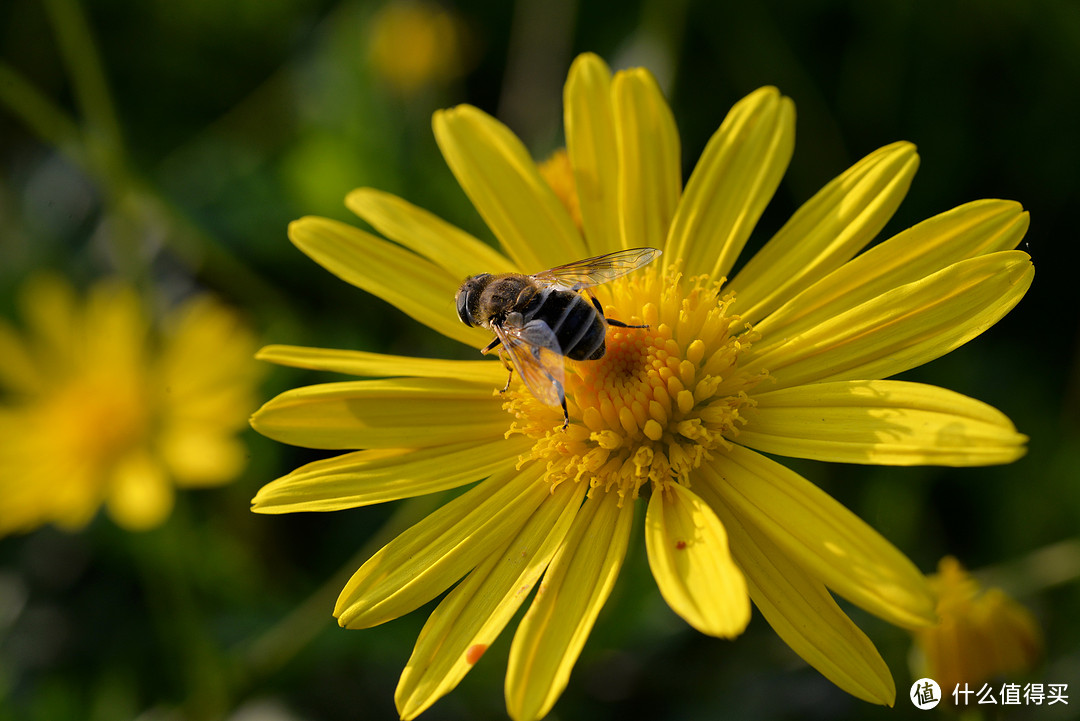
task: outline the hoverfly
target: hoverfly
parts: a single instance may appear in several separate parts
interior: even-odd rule
[[[564,390],[563,357],[575,360],[595,360],[604,356],[606,327],[646,328],[605,317],[601,304],[589,288],[616,279],[648,264],[661,254],[661,250],[646,247],[619,251],[566,264],[532,275],[513,273],[473,275],[464,281],[456,294],[457,315],[465,325],[485,327],[495,333],[495,339],[480,352],[486,354],[497,348],[510,374],[503,392],[508,388],[515,368],[532,395],[548,406],[562,406],[565,430],[569,422]],[[582,296],[581,290],[586,290],[589,300]],[[506,364],[507,355],[513,365]]]

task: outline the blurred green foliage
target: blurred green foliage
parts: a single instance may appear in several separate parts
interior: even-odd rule
[[[717,2],[481,0],[442,4],[464,27],[467,52],[462,76],[402,94],[380,77],[365,53],[379,3],[356,1],[9,0],[0,6],[0,311],[10,316],[15,287],[33,268],[53,268],[83,283],[114,271],[184,293],[205,286],[246,311],[266,341],[458,358],[468,354],[381,302],[331,278],[286,241],[287,223],[308,213],[350,220],[341,199],[353,187],[368,185],[394,192],[485,238],[491,238],[444,166],[430,133],[430,114],[437,108],[467,101],[500,115],[541,158],[561,143],[561,83],[575,53],[595,50],[616,67],[644,64],[655,71],[672,104],[682,137],[685,173],[734,101],[761,84],[774,84],[794,99],[799,113],[795,158],[754,239],[759,243],[818,188],[866,152],[901,138],[920,147],[923,168],[886,234],[977,197],[1016,198],[1033,214],[1024,248],[1035,258],[1036,283],[1019,307],[988,333],[948,356],[905,376],[952,388],[996,405],[1032,438],[1028,456],[1012,466],[983,469],[899,469],[796,463],[796,468],[861,515],[929,572],[949,552],[974,569],[985,567],[1034,611],[1047,633],[1047,661],[1028,681],[1068,683],[1080,695],[1080,586],[1065,564],[1029,569],[1027,555],[1077,535],[1080,522],[1080,380],[1078,376],[1075,223],[1080,152],[1080,7],[1074,0]],[[423,513],[422,502],[323,515],[254,517],[246,508],[258,486],[317,456],[248,434],[251,468],[233,486],[185,495],[166,526],[141,535],[124,534],[102,518],[80,535],[46,529],[0,541],[0,719],[394,719],[393,688],[425,616],[422,612],[363,633],[339,631],[329,613],[343,579],[390,531]],[[903,632],[853,611],[892,667],[898,690],[897,708],[881,710],[850,698],[799,662],[760,618],[734,643],[695,634],[667,609],[655,589],[641,548],[635,548],[554,716],[567,719],[876,718],[917,717],[906,696],[908,638]],[[506,634],[458,689],[424,715],[428,719],[503,718],[502,682],[508,645]],[[1065,708],[1017,708],[1008,718],[1077,718],[1078,697]],[[265,397],[317,377],[278,368],[265,386]]]

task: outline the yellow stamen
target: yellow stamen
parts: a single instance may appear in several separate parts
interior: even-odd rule
[[[739,356],[756,338],[754,331],[737,317],[726,314],[734,296],[720,294],[720,285],[701,278],[684,279],[675,267],[664,274],[651,267],[598,289],[609,297],[604,313],[627,323],[648,323],[648,329],[609,327],[604,358],[596,361],[566,362],[566,393],[572,425],[561,431],[558,410],[544,405],[523,390],[511,389],[504,407],[517,418],[508,433],[522,433],[536,440],[531,450],[519,460],[522,465],[534,460],[545,462],[552,486],[567,480],[588,483],[592,489],[613,490],[623,498],[636,498],[645,482],[661,487],[674,481],[688,486],[690,473],[711,456],[710,450],[729,446],[744,421],[742,410],[754,404],[746,392],[765,377],[760,374],[748,375],[737,366]]]

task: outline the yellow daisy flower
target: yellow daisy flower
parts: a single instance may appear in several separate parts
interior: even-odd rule
[[[502,246],[503,253],[401,199],[369,188],[351,192],[345,203],[389,240],[332,220],[310,217],[292,223],[289,237],[300,249],[342,279],[379,296],[437,331],[478,349],[489,343],[491,333],[459,323],[452,302],[462,278],[481,272],[534,272],[623,248],[656,246],[664,255],[651,265],[595,289],[608,316],[649,328],[610,328],[603,359],[565,364],[570,426],[562,431],[562,411],[540,403],[518,384],[500,396],[507,374],[499,362],[437,360],[286,346],[265,347],[259,357],[278,363],[369,377],[290,390],[267,403],[253,418],[255,429],[278,441],[322,449],[363,449],[306,465],[261,489],[253,509],[263,513],[341,509],[475,484],[384,547],[359,569],[340,594],[334,615],[348,629],[374,626],[410,612],[453,587],[430,616],[400,680],[395,699],[403,719],[415,717],[458,683],[538,586],[512,641],[506,683],[507,710],[518,721],[541,718],[552,708],[619,573],[638,502],[644,503],[647,557],[663,597],[691,626],[718,638],[738,635],[749,621],[751,600],[788,645],[831,680],[859,698],[890,705],[896,695],[891,675],[872,644],[835,603],[830,591],[897,625],[932,624],[935,602],[923,576],[903,554],[827,494],[763,453],[852,463],[977,465],[1012,461],[1023,454],[1025,440],[1002,413],[977,401],[930,385],[880,380],[945,354],[985,330],[1016,304],[1032,281],[1030,258],[1014,249],[1026,230],[1028,216],[1016,202],[980,201],[941,214],[855,256],[880,231],[905,194],[918,162],[913,146],[898,142],[868,155],[818,193],[729,281],[734,262],[785,171],[794,143],[794,106],[773,88],[759,89],[737,104],[710,141],[684,188],[676,123],[653,77],[642,68],[612,73],[598,57],[586,53],[572,64],[564,96],[567,147],[580,229],[512,131],[473,106],[436,112],[434,134],[453,173]]]
[[[462,22],[438,4],[424,0],[392,0],[379,10],[372,20],[369,29],[368,59],[377,76],[403,95],[411,95],[429,85],[446,82],[463,74],[465,64]]]
[[[0,535],[29,530],[51,522],[70,531],[85,527],[103,503],[116,523],[131,531],[159,526],[172,510],[174,489],[219,485],[233,480],[246,463],[246,450],[236,437],[254,403],[255,384],[260,374],[250,357],[256,347],[255,338],[233,312],[206,296],[187,300],[164,319],[158,334],[134,289],[118,281],[98,283],[83,299],[60,277],[40,276],[26,283],[21,299],[30,333],[25,338],[0,318],[0,438]]]
[[[1031,669],[1042,654],[1042,636],[1037,623],[1029,611],[998,588],[982,589],[978,583],[954,557],[945,557],[939,563],[938,573],[930,578],[930,583],[937,599],[938,624],[915,630],[916,653],[915,664],[921,675],[938,681],[947,699],[957,685],[967,684],[974,689],[996,677],[1023,672]]]

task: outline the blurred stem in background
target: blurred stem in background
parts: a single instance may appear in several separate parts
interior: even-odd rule
[[[994,565],[972,573],[986,586],[999,586],[1012,596],[1030,597],[1054,587],[1074,582],[1080,579],[1080,538],[1070,538],[1035,550],[1016,561]]]
[[[272,314],[287,307],[281,294],[207,232],[203,230],[132,167],[93,33],[78,0],[46,0],[45,7],[83,120],[73,119],[11,66],[0,60],[0,102],[43,142],[55,148],[95,181],[104,198],[105,212],[119,220],[109,225],[109,242],[117,269],[123,276],[146,281],[152,259],[145,243],[151,227],[167,228],[159,235],[193,275],[202,274],[222,287],[228,287],[240,299],[257,302]]]
[[[105,189],[123,189],[132,183],[127,173],[127,162],[123,139],[96,43],[84,13],[77,0],[45,0],[44,5],[55,33],[60,53],[71,81],[78,106],[84,118],[84,131],[81,135],[88,153],[90,163]]]

